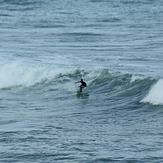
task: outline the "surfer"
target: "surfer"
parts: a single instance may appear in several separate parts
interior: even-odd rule
[[[82,88],[85,88],[87,85],[83,80],[82,78],[80,81],[74,82],[77,83],[81,83],[80,87],[79,85],[80,89],[80,92],[82,92]]]

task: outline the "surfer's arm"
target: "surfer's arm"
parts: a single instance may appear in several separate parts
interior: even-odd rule
[[[74,82],[76,83],[80,83],[80,81],[76,81],[78,82]]]

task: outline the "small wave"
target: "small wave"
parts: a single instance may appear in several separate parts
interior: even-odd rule
[[[150,80],[151,79],[152,81],[152,78],[148,76],[140,75],[142,74],[135,74],[137,75],[132,75],[131,79],[131,83],[137,81],[146,80],[144,79],[149,79]]]
[[[11,0],[4,0],[5,3],[19,5],[28,5],[39,4],[39,2],[35,0],[31,1],[26,0],[28,1],[18,0],[13,0],[15,1]]]
[[[97,21],[100,22],[111,22],[109,23],[119,22],[120,20],[120,19],[112,17],[112,18],[105,19],[99,20]]]

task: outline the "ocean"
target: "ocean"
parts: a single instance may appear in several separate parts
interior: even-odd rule
[[[163,0],[61,0],[0,0],[0,163],[102,163],[109,162],[120,163],[163,163]],[[88,84],[81,94],[78,87],[80,83],[74,83],[82,79]]]

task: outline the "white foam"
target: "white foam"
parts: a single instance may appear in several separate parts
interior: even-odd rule
[[[36,65],[22,62],[18,61],[13,61],[13,62],[2,64],[0,66],[0,78],[1,76],[0,83],[0,89],[5,88],[12,87],[23,86],[28,87],[44,81],[48,81],[52,80],[56,78],[61,74],[68,74],[72,72],[74,70],[69,69],[59,68],[49,67],[45,65],[41,66],[42,65]]]
[[[146,104],[146,102],[150,103],[154,105],[163,105],[163,79],[160,79],[151,89],[148,94],[141,102],[145,102]]]
[[[143,80],[147,77],[146,76],[140,75],[132,75],[131,82],[131,83],[137,81]]]
[[[61,66],[56,67],[55,65],[49,64],[45,64],[24,62],[20,60],[18,61],[9,61],[6,63],[0,63],[0,78],[1,76],[0,83],[0,89],[8,88],[21,87],[28,87],[36,85],[42,83],[47,83],[56,82],[52,84],[54,89],[58,89],[65,90],[71,92],[75,92],[79,90],[78,86],[75,82],[80,80],[82,77],[89,87],[92,81],[99,77],[99,76],[103,70],[103,69],[98,67],[93,69],[89,67],[82,68],[78,67],[59,67]],[[69,77],[71,76],[71,73],[73,77]]]

